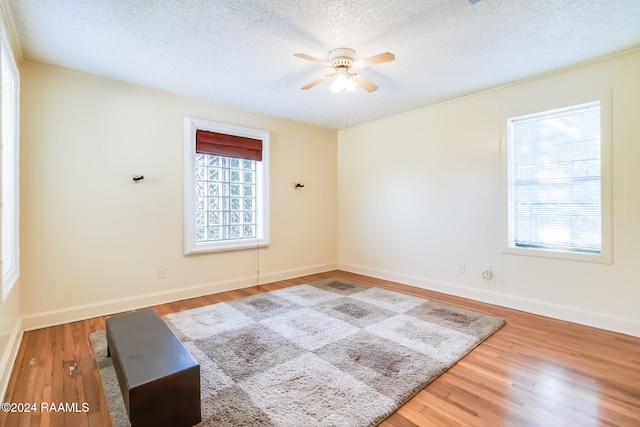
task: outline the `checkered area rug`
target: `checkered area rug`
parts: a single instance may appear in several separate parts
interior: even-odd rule
[[[201,365],[202,426],[375,426],[502,326],[504,320],[416,297],[340,279],[327,280],[283,289],[168,315],[162,318]],[[91,336],[114,426],[128,426],[128,421],[111,362],[106,356],[106,341],[102,330]]]

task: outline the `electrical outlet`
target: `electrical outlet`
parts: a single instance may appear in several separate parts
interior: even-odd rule
[[[167,277],[165,269],[161,269],[159,270],[158,271],[158,277],[159,279],[163,279]]]
[[[459,263],[458,270],[459,273],[465,273],[466,271],[466,265],[463,263]]]
[[[492,278],[492,268],[490,264],[485,264],[484,269],[482,273],[482,277],[487,280],[491,280]]]

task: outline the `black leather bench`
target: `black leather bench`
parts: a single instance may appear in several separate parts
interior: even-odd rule
[[[200,366],[188,351],[152,308],[108,317],[106,321],[106,329],[108,352],[112,359],[132,427],[163,426],[191,426],[201,422],[200,380]]]

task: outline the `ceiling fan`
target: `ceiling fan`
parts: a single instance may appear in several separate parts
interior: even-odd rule
[[[302,87],[303,90],[309,89],[331,78],[335,78],[331,86],[331,90],[335,92],[339,92],[347,90],[352,90],[358,85],[369,92],[377,90],[378,86],[361,76],[351,71],[365,67],[395,60],[395,56],[390,51],[355,61],[355,50],[348,48],[338,48],[330,51],[328,57],[328,61],[318,58],[313,57],[303,53],[296,53],[294,56],[317,63],[334,70],[332,72]]]

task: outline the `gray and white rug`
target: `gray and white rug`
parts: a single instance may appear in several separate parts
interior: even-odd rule
[[[504,320],[439,303],[379,288],[369,287],[342,279],[329,279],[167,315],[163,319],[201,365],[202,426],[276,426],[289,427],[312,426],[375,426],[497,330],[504,324]],[[106,357],[106,342],[104,330],[90,335],[113,423],[116,427],[129,425],[111,359]]]

